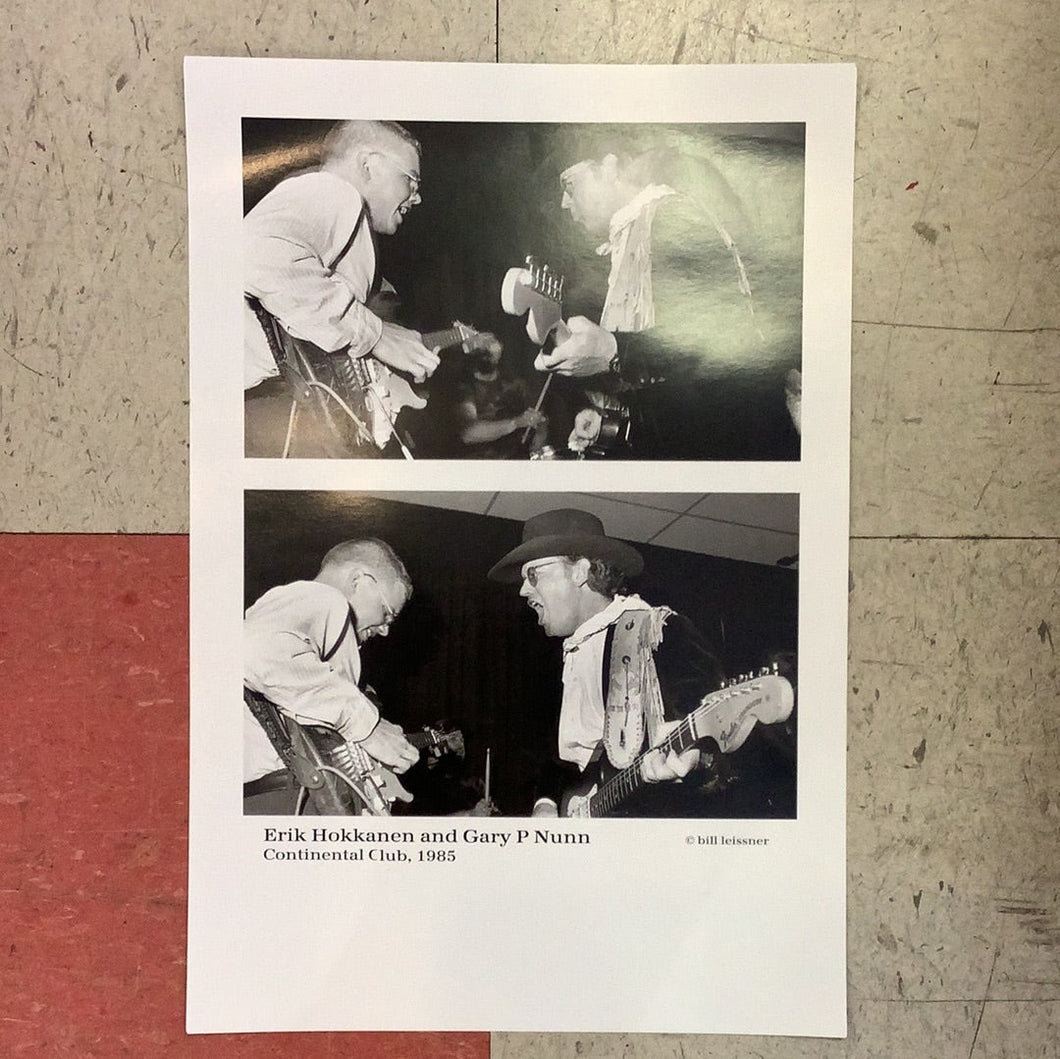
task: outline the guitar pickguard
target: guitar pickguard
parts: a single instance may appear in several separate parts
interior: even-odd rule
[[[594,783],[584,794],[571,793],[566,803],[565,809],[561,815],[573,818],[589,818],[591,814],[591,798],[597,792],[598,786]]]

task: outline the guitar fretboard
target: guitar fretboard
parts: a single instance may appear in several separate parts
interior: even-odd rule
[[[640,766],[649,753],[659,750],[665,755],[672,751],[681,753],[693,746],[696,741],[693,725],[694,713],[685,718],[658,746],[642,752],[628,767],[601,785],[600,789],[589,799],[589,815],[593,817],[606,816],[632,794],[647,783],[641,775]]]
[[[405,737],[410,744],[418,750],[422,750],[434,744],[436,740],[433,733],[425,730],[409,733],[405,733]]]
[[[466,332],[456,327],[423,334],[422,339],[422,344],[430,349],[437,348],[445,348],[459,344],[465,341]]]

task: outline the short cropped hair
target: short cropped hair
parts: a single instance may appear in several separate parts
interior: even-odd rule
[[[320,569],[320,573],[330,570],[345,570],[357,566],[365,567],[371,572],[390,576],[404,587],[407,599],[411,598],[413,589],[411,580],[404,565],[391,546],[381,539],[375,538],[366,538],[341,542],[330,549],[323,558]]]
[[[331,162],[344,160],[358,149],[373,150],[385,150],[394,146],[395,141],[407,143],[415,149],[418,156],[421,152],[420,142],[397,122],[378,120],[351,120],[337,122],[325,136],[322,152],[322,163],[326,166]]]

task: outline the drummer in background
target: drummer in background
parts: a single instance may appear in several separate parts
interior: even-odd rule
[[[529,386],[524,378],[507,373],[502,366],[502,346],[497,340],[468,356],[465,369],[457,385],[455,416],[458,435],[464,449],[462,456],[479,459],[527,459],[533,453],[543,451],[547,440],[548,420],[542,412],[534,407]]]

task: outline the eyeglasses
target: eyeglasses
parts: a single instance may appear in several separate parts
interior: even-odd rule
[[[537,587],[539,571],[548,566],[567,561],[561,557],[555,559],[551,559],[528,568],[524,570],[522,576],[528,582],[531,587]]]
[[[389,627],[395,622],[398,616],[398,612],[394,610],[386,600],[382,587],[376,577],[372,574],[368,572],[364,572],[360,575],[370,580],[375,584],[377,589],[384,616],[383,621],[379,624]]]
[[[379,156],[384,158],[392,164],[394,168],[406,178],[409,184],[409,198],[415,197],[418,193],[421,182],[420,176],[412,173],[404,169],[391,155],[380,152],[376,152]]]

